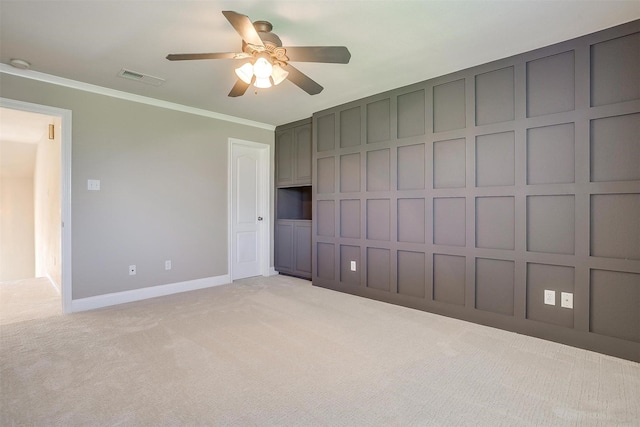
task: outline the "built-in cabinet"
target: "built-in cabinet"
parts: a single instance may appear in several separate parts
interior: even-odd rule
[[[276,188],[275,253],[275,268],[278,272],[305,278],[311,278],[312,270],[312,231],[311,222],[312,218],[311,189],[312,170],[311,131],[311,119],[304,120],[276,127],[276,155],[275,176]]]

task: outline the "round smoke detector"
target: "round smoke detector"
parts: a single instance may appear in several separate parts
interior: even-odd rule
[[[10,61],[10,65],[16,68],[25,70],[30,68],[30,63],[26,61],[19,59],[11,59]]]

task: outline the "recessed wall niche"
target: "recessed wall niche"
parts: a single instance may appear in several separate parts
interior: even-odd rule
[[[476,184],[478,187],[489,186],[509,186],[514,185],[515,179],[514,163],[515,159],[515,154],[514,141],[515,135],[513,131],[477,136],[476,139]]]
[[[342,111],[340,114],[340,147],[345,148],[360,145],[361,141],[361,116],[360,107],[355,107],[350,109]]]
[[[437,301],[464,306],[465,302],[465,270],[466,260],[464,256],[458,256],[439,254],[433,254],[433,299]]]
[[[465,197],[452,198],[433,198],[433,236],[434,244],[457,246],[465,246],[466,242],[466,214]]]
[[[370,247],[367,250],[367,287],[388,292],[390,289],[390,275],[391,271],[390,260],[390,250]]]
[[[476,258],[476,298],[475,305],[477,309],[506,315],[513,315],[514,311],[514,282],[515,278],[514,265],[514,261],[479,258]]]
[[[527,117],[533,117],[574,110],[575,101],[575,82],[574,51],[570,51],[527,62]]]
[[[591,120],[591,181],[595,182],[608,181],[617,181],[640,180],[640,113]]]
[[[623,102],[640,98],[640,86],[637,79],[640,74],[640,33],[636,33],[591,45],[591,106],[597,106]]]
[[[386,141],[390,139],[390,103],[389,99],[384,99],[379,101],[367,104],[367,143],[372,143]]]
[[[563,124],[527,129],[527,184],[558,184],[575,182],[575,126],[572,122]]]
[[[466,186],[466,141],[464,137],[458,139],[443,141],[437,141],[433,143],[433,188],[461,188]]]
[[[465,128],[466,124],[465,89],[465,79],[458,80],[433,87],[433,122],[434,132],[441,132]]]
[[[544,196],[527,196],[527,251],[563,254],[574,254],[575,250],[575,197],[571,195],[556,195]]]
[[[476,247],[481,248],[514,250],[515,242],[515,214],[514,197],[507,196],[476,197]]]
[[[399,242],[416,243],[425,243],[425,200],[422,198],[404,198],[397,200],[397,236]]]
[[[398,138],[403,138],[425,134],[425,94],[424,90],[419,90],[397,96],[397,128]]]
[[[514,67],[507,67],[501,69],[477,75],[475,76],[476,92],[476,125],[483,125],[514,120],[515,115],[514,106]]]
[[[402,146],[397,148],[397,182],[398,190],[412,190],[425,188],[425,144],[415,144],[417,145]]]

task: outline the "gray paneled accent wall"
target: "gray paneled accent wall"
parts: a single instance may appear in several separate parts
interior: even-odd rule
[[[548,47],[394,90],[316,113],[313,117],[313,284],[319,286],[467,320],[640,361],[640,20]],[[554,291],[553,304],[545,304],[545,291]],[[571,296],[573,308],[566,307],[567,298]]]

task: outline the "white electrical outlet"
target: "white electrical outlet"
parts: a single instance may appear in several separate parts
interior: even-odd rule
[[[136,275],[136,265],[130,265],[129,268],[129,275]]]
[[[165,270],[171,270],[172,266],[172,264],[171,260],[166,260],[165,263]]]
[[[573,307],[573,293],[561,292],[561,307],[566,308],[572,309]]]
[[[555,291],[551,290],[544,290],[544,303],[548,305],[555,305]]]
[[[355,272],[356,270],[357,272],[356,265],[356,261],[351,261],[350,264],[350,270]]]

